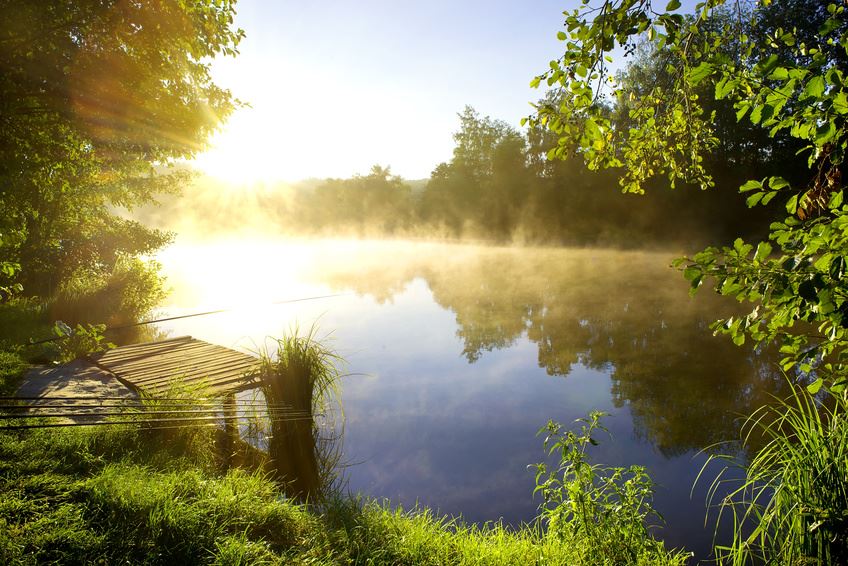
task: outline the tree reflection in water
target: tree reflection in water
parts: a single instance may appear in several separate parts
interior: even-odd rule
[[[386,303],[415,279],[424,279],[437,303],[455,315],[464,356],[472,365],[489,351],[509,347],[525,336],[538,347],[538,364],[551,376],[567,377],[576,363],[611,375],[614,406],[629,406],[637,435],[649,440],[664,456],[673,456],[738,437],[739,418],[786,392],[786,381],[774,365],[775,353],[734,346],[727,338],[712,336],[710,322],[733,313],[736,304],[704,291],[691,298],[681,275],[668,267],[675,254],[656,252],[623,252],[589,249],[541,249],[451,246],[449,256],[420,253],[395,254],[391,262],[368,255],[316,266],[311,276],[337,290],[348,289]]]

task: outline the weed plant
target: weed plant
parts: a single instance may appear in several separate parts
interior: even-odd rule
[[[580,430],[566,430],[558,423],[551,421],[539,432],[547,434],[544,444],[549,456],[557,455],[559,463],[551,468],[543,462],[535,465],[536,493],[542,493],[539,520],[547,530],[549,536],[564,540],[586,540],[589,544],[583,547],[587,552],[579,562],[590,564],[625,564],[648,563],[666,555],[662,543],[653,539],[648,530],[648,522],[662,518],[652,506],[653,484],[645,469],[639,466],[621,467],[608,467],[591,463],[588,452],[589,447],[599,444],[595,436],[600,432],[609,432],[599,423],[605,414],[594,410],[584,419],[578,419]]]
[[[795,386],[789,398],[761,408],[748,418],[743,429],[743,441],[747,447],[758,434],[766,440],[764,447],[755,453],[747,465],[728,455],[711,456],[704,468],[715,458],[726,461],[725,471],[730,467],[745,468],[745,480],[728,495],[716,502],[719,488],[726,484],[722,472],[714,479],[708,492],[708,505],[718,507],[718,522],[729,516],[733,522],[734,536],[731,544],[715,548],[719,559],[733,565],[764,563],[773,564],[848,564],[848,399],[845,391],[837,393],[825,390],[813,396],[805,388]]]
[[[60,320],[54,326],[53,330],[57,340],[49,345],[57,348],[54,356],[57,361],[65,363],[90,354],[116,347],[114,344],[105,340],[104,333],[106,327],[103,323],[98,325],[86,324],[87,325],[78,324],[73,329]]]

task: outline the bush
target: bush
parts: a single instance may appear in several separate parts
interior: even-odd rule
[[[165,296],[164,279],[159,273],[159,264],[154,261],[144,261],[138,258],[129,256],[121,256],[110,273],[105,275],[81,271],[61,288],[50,304],[50,314],[53,320],[62,320],[72,326],[82,323],[104,323],[109,327],[134,323],[144,318]]]

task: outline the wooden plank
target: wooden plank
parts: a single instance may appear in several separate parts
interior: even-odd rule
[[[221,367],[250,367],[258,365],[258,360],[250,357],[239,357],[222,355],[210,356],[204,356],[198,359],[187,355],[185,357],[167,358],[154,357],[148,364],[129,367],[115,367],[115,371],[137,374],[156,373],[166,370],[172,371],[178,368],[183,368],[190,372],[196,369],[211,369]],[[162,363],[154,363],[158,360]]]
[[[155,393],[166,391],[174,380],[188,385],[201,385],[220,396],[258,386],[256,376],[259,360],[247,354],[185,336],[156,342],[123,346],[92,357],[97,365],[113,373],[121,380],[135,389]]]

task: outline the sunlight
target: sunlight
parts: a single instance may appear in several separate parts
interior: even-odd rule
[[[256,113],[247,108],[237,111],[211,140],[209,149],[196,157],[192,164],[205,174],[230,184],[249,184],[282,180],[288,175],[282,167],[279,152],[280,143],[278,130],[257,119]]]
[[[301,281],[301,273],[310,260],[310,249],[287,245],[283,252],[270,241],[244,239],[172,246],[159,253],[157,258],[168,272],[168,278],[173,290],[167,302],[198,310],[263,307],[275,302],[301,298],[315,292],[314,285]],[[238,265],[222,269],[222,258],[237,261]]]

